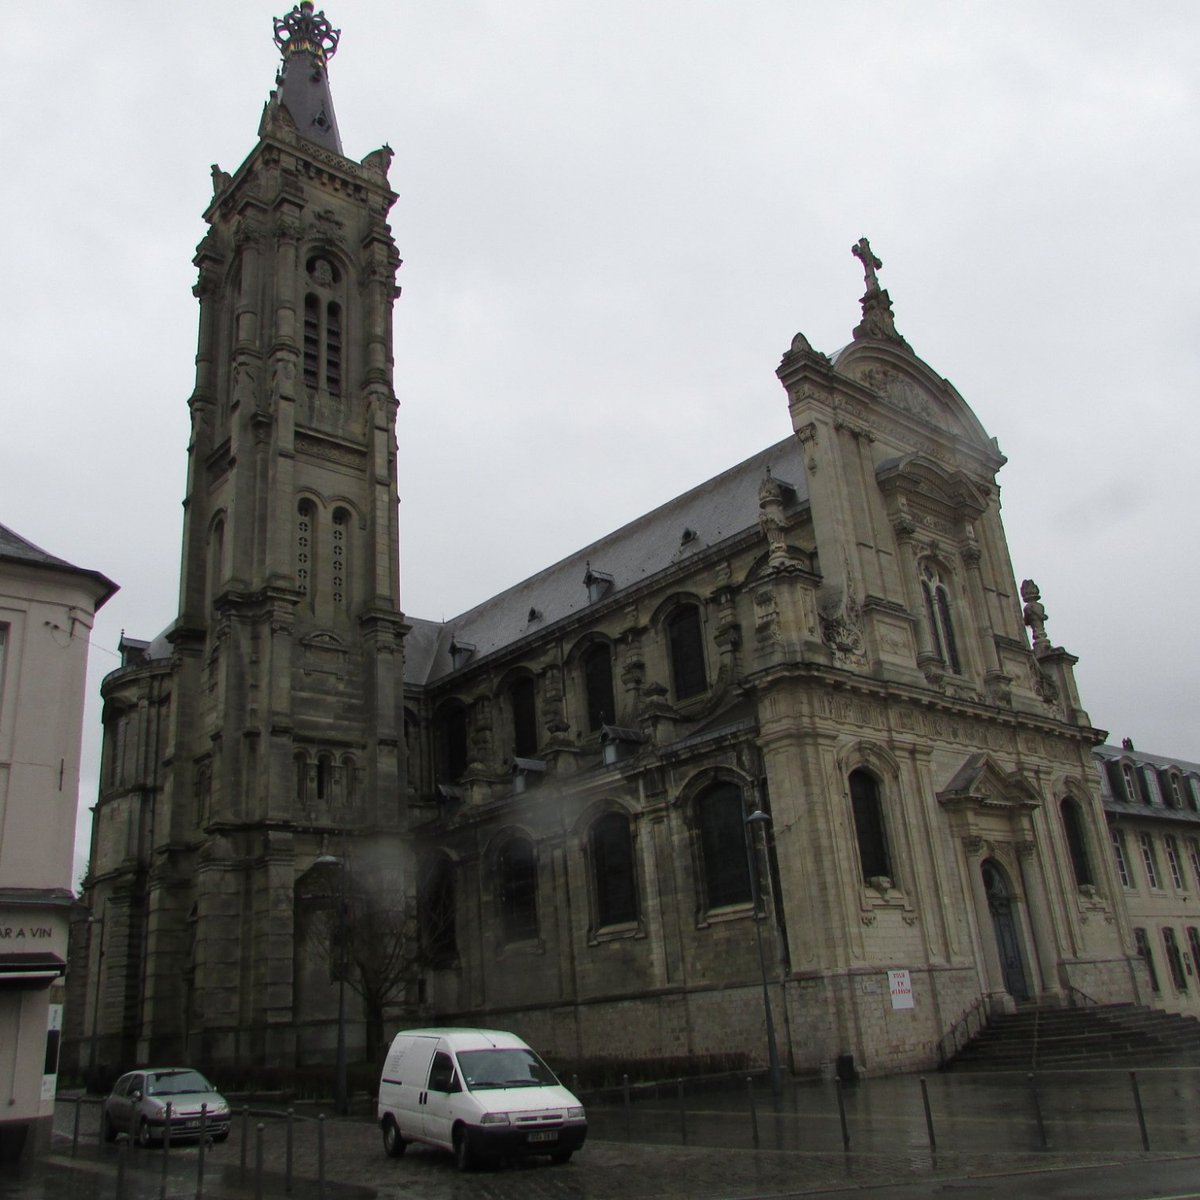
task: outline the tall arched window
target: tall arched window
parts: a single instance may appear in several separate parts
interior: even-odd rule
[[[590,842],[596,909],[596,925],[600,927],[631,923],[638,919],[632,836],[628,817],[624,813],[613,812],[600,817],[591,827]]]
[[[521,676],[509,686],[509,697],[513,731],[514,754],[519,757],[532,757],[536,755],[538,747],[538,730],[534,679],[530,676]]]
[[[879,878],[894,879],[889,853],[879,786],[874,776],[862,769],[856,769],[849,775],[849,785],[862,878],[865,883]]]
[[[1076,885],[1081,887],[1094,885],[1088,854],[1082,812],[1078,803],[1071,797],[1062,800],[1060,807],[1064,832],[1071,860]]]
[[[308,776],[308,760],[307,755],[303,750],[295,751],[293,759],[294,767],[294,786],[296,799],[301,805],[307,800]]]
[[[311,602],[315,594],[315,578],[313,568],[313,550],[316,521],[316,508],[310,499],[301,499],[297,507],[296,540],[296,579],[297,589]]]
[[[339,607],[346,607],[348,602],[350,513],[344,508],[337,508],[333,514],[331,530],[331,591],[334,604]]]
[[[696,816],[700,843],[706,908],[751,903],[752,895],[746,848],[742,792],[734,783],[722,782],[709,787],[696,798]]]
[[[445,854],[438,853],[424,862],[418,896],[419,926],[422,951],[427,960],[434,966],[443,966],[453,961],[457,954],[455,885],[453,864]]]
[[[927,560],[921,563],[921,582],[932,648],[935,655],[950,671],[956,674],[962,673],[956,640],[948,588],[935,565]]]
[[[588,729],[591,733],[597,731],[605,724],[614,722],[615,710],[613,694],[612,648],[606,643],[596,643],[587,649],[583,656],[582,663],[587,705]]]
[[[437,767],[441,781],[454,782],[464,773],[468,760],[467,711],[461,702],[454,700],[444,704],[437,712],[434,731]]]
[[[318,756],[316,774],[316,796],[318,800],[331,800],[333,791],[333,760],[331,754],[323,753]]]
[[[303,355],[303,373],[305,386],[312,391],[323,390],[334,396],[341,395],[343,374],[342,309],[339,301],[330,296],[340,285],[341,273],[329,259],[319,255],[308,258],[307,269],[309,288],[304,300]]]
[[[497,878],[500,922],[502,935],[507,943],[537,938],[538,932],[536,862],[532,843],[523,837],[514,837],[505,843],[497,857]]]
[[[676,608],[667,619],[666,626],[674,692],[676,700],[681,700],[697,695],[707,690],[707,684],[701,616],[698,606],[688,604]]]

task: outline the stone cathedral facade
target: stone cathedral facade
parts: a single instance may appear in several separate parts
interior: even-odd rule
[[[275,23],[283,64],[249,158],[231,175],[216,168],[198,265],[199,341],[188,459],[179,615],[159,639],[123,642],[123,666],[104,680],[104,756],[85,899],[94,920],[76,925],[69,1038],[94,1065],[181,1057],[209,1064],[303,1065],[332,1059],[339,985],[369,969],[345,959],[358,920],[405,947],[373,1009],[351,987],[346,1019],[351,1059],[369,1057],[383,1028],[434,1022],[512,1027],[561,1063],[608,1059],[760,1064],[766,1060],[763,975],[784,1066],[813,1069],[846,1054],[875,1073],[928,1066],[955,1025],[977,1008],[1139,998],[1147,986],[1119,900],[1091,749],[1102,737],[1080,704],[1068,652],[1050,642],[1035,585],[1016,586],[999,509],[1000,452],[963,399],[901,337],[866,239],[853,248],[866,277],[862,320],[845,349],[826,356],[798,333],[781,358],[780,442],[447,623],[403,614],[398,588],[396,421],[391,342],[397,271],[386,146],[357,161],[343,154],[326,72],[338,33],[306,2]],[[332,965],[313,932],[332,907],[343,958]],[[370,918],[345,897],[372,894]]]

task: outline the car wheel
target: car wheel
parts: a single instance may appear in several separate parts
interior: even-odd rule
[[[402,1156],[405,1152],[407,1144],[402,1137],[398,1128],[393,1118],[389,1116],[384,1121],[382,1131],[385,1153],[390,1157],[397,1158]]]
[[[556,1165],[562,1165],[568,1163],[572,1156],[573,1150],[563,1150],[552,1153],[550,1157],[551,1162]]]
[[[459,1128],[454,1131],[453,1140],[454,1155],[455,1163],[459,1171],[464,1172],[472,1171],[475,1164],[475,1157],[470,1146],[468,1135],[465,1129]]]
[[[104,1138],[106,1142],[115,1142],[117,1137],[117,1129],[109,1115],[105,1112],[104,1119]]]
[[[137,1132],[137,1139],[139,1144],[143,1147],[149,1147],[152,1143],[152,1138],[149,1123],[144,1117],[139,1124]]]

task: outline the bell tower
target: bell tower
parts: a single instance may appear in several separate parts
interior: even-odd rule
[[[215,1059],[290,1061],[304,1014],[296,1011],[295,897],[299,876],[355,839],[403,850],[405,776],[402,699],[404,622],[399,603],[396,425],[391,322],[399,259],[386,217],[396,198],[386,178],[393,152],[386,146],[355,162],[342,149],[327,75],[340,33],[307,1],[273,23],[282,62],[252,152],[232,175],[214,165],[207,233],[197,249],[199,330],[191,420],[178,617],[171,631],[174,683],[164,783],[151,879],[143,1053],[180,1045]]]

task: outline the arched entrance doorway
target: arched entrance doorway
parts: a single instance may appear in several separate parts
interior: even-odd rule
[[[1006,990],[1015,1000],[1028,1000],[1030,993],[1021,948],[1017,919],[1013,910],[1012,888],[1002,867],[992,859],[987,859],[980,865]]]

